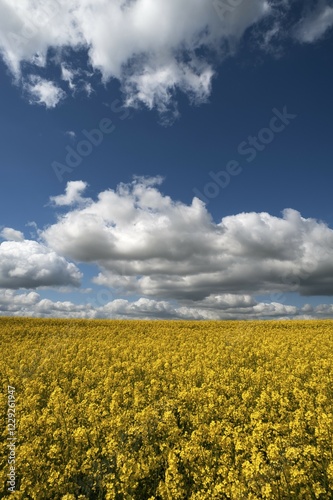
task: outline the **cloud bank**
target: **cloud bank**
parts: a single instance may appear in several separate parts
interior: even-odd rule
[[[38,232],[39,241],[26,240],[21,232],[11,228],[2,228],[1,235],[4,240],[0,245],[0,314],[72,317],[83,317],[211,319],[231,319],[332,317],[332,309],[328,305],[298,307],[285,304],[286,294],[292,292],[305,296],[333,296],[333,230],[323,222],[302,216],[294,209],[285,209],[281,217],[265,213],[240,213],[214,221],[203,202],[195,197],[189,205],[162,194],[162,177],[134,177],[133,181],[99,193],[95,199],[86,197],[87,184],[82,181],[68,182],[65,193],[50,197],[50,202],[57,211],[56,221]],[[79,268],[80,264],[93,264],[98,269],[91,278],[94,288],[84,304],[42,298],[35,290],[42,288],[79,287],[83,276]],[[106,291],[102,300],[98,290]],[[264,296],[265,300],[257,300],[257,296]]]
[[[5,62],[18,82],[22,83],[28,93],[30,102],[44,105],[48,108],[53,108],[65,97],[65,92],[75,94],[77,90],[92,91],[89,75],[100,73],[104,82],[114,78],[120,82],[127,105],[137,106],[142,103],[149,108],[157,108],[162,114],[168,112],[176,116],[177,110],[174,98],[177,90],[184,92],[191,100],[199,103],[209,98],[213,78],[219,64],[223,59],[237,50],[237,45],[246,31],[255,26],[261,37],[261,47],[266,48],[270,44],[286,38],[286,25],[290,26],[290,19],[293,3],[259,0],[233,2],[228,0],[98,0],[0,0],[0,51]],[[305,1],[300,15],[288,30],[288,38],[303,43],[312,43],[324,36],[333,25],[332,7],[329,1],[320,0],[313,6]],[[59,67],[61,75],[58,83],[39,76],[51,61]],[[88,56],[89,70],[74,61],[81,60],[74,55],[79,51],[84,51]]]
[[[200,320],[227,320],[288,319],[333,318],[333,305],[326,304],[315,306],[308,304],[298,308],[297,307],[275,302],[270,303],[258,302],[249,297],[222,296],[218,298],[219,308],[202,304],[174,305],[167,301],[160,301],[152,299],[143,298],[133,301],[122,299],[116,299],[100,306],[89,303],[83,304],[75,304],[70,301],[54,301],[43,298],[36,292],[17,293],[12,290],[0,290],[0,316],[56,317],[61,318],[81,318],[92,319],[96,318],[131,319],[159,319]]]
[[[60,205],[68,204],[65,213],[59,216],[57,222],[44,230],[41,235],[46,245],[60,255],[78,262],[95,262],[102,271],[94,278],[95,283],[115,289],[117,293],[134,294],[160,299],[195,300],[205,300],[213,294],[237,293],[242,294],[262,294],[295,291],[303,295],[333,295],[333,231],[325,223],[312,219],[305,219],[294,209],[285,209],[281,218],[265,213],[243,213],[225,217],[216,224],[201,200],[195,197],[190,205],[175,201],[160,192],[161,178],[136,178],[131,184],[120,184],[116,190],[107,190],[98,194],[97,200],[82,197],[84,184],[77,182],[67,184],[66,194],[52,198]]]

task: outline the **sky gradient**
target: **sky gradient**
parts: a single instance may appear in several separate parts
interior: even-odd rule
[[[96,3],[90,0],[0,1],[0,72],[1,76],[0,155],[1,182],[0,215],[0,314],[21,316],[194,319],[333,318],[332,111],[333,2],[329,1],[282,2],[227,0],[138,0],[134,1],[102,0]]]

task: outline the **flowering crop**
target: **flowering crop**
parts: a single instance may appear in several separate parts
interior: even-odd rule
[[[14,386],[17,424],[15,493],[8,491],[8,467],[7,428],[1,428],[0,471],[0,498],[45,500],[49,499],[176,500],[333,499],[333,321],[196,322],[182,321],[66,320],[0,318],[1,352],[0,356],[1,406],[6,412],[7,386]]]

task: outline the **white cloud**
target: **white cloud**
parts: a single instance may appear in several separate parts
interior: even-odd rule
[[[100,71],[104,81],[115,77],[121,82],[127,102],[136,105],[141,102],[150,107],[156,106],[162,112],[171,105],[175,90],[180,89],[197,101],[205,100],[209,94],[214,68],[197,53],[202,49],[207,49],[220,57],[226,54],[226,40],[233,43],[241,37],[247,28],[269,14],[268,2],[264,0],[254,0],[245,3],[234,9],[226,22],[211,0],[138,0],[129,2],[124,0],[82,0],[52,0],[0,0],[0,50],[5,61],[18,80],[21,76],[22,62],[29,62],[34,73],[34,66],[40,67],[47,64],[47,53],[50,46],[58,52],[57,59],[62,71],[62,79],[68,83],[71,90],[75,90],[74,78],[83,69],[73,67],[66,59],[66,49],[86,48],[93,71]],[[49,107],[55,106],[64,95],[54,83],[37,81],[33,84],[29,83],[35,101],[47,103]],[[86,89],[92,89],[87,82]]]
[[[60,63],[61,75],[61,80],[67,83],[71,94],[75,96],[79,92],[83,92],[90,96],[93,91],[94,91],[92,85],[88,80],[94,74],[91,72],[89,72],[80,68],[73,69],[70,64],[62,62]],[[57,57],[60,58],[60,56]]]
[[[314,307],[312,312],[314,313],[316,317],[321,317],[319,316],[326,317],[333,317],[333,304],[322,304]]]
[[[327,33],[327,31],[333,27],[333,7],[329,5],[329,2],[321,0],[313,11],[306,12],[303,17],[300,21],[295,30],[295,36],[298,40],[302,42],[311,43],[315,41],[320,38]]]
[[[62,80],[68,83],[70,92],[75,92],[79,88],[91,93],[92,87],[85,68],[74,64],[70,57],[71,49],[85,49],[93,72],[100,72],[104,81],[114,78],[118,79],[125,94],[125,102],[134,106],[142,103],[151,108],[156,106],[162,113],[170,111],[174,115],[178,115],[174,99],[176,90],[184,91],[191,99],[200,102],[208,97],[217,64],[226,56],[236,51],[238,42],[248,28],[256,26],[256,35],[252,41],[260,34],[263,45],[279,44],[279,37],[294,36],[300,41],[313,42],[326,33],[333,23],[333,9],[329,1],[320,0],[312,11],[304,11],[302,18],[290,27],[292,2],[267,0],[252,0],[233,3],[225,0],[66,0],[0,0],[0,53],[18,82],[22,75],[23,63],[27,61],[30,74],[36,73],[35,69],[45,67],[48,61],[48,51],[51,47],[56,54],[52,61],[59,64]],[[53,82],[30,81],[26,68],[23,75],[28,81],[33,97],[32,102],[44,103],[49,107],[54,107],[64,96],[63,91]],[[203,53],[211,55],[206,60]],[[264,18],[267,22],[259,24]]]
[[[66,261],[65,258],[58,255],[53,251],[45,246],[35,241],[27,240],[22,241],[5,241],[0,244],[0,288],[16,289],[23,288],[35,288],[44,286],[79,286],[80,282],[81,274],[75,265]]]
[[[70,139],[74,140],[76,137],[76,133],[74,131],[68,130],[70,131],[66,131],[65,133]]]
[[[297,308],[293,306],[289,306],[277,303],[268,304],[264,303],[257,303],[251,299],[251,305],[249,304],[244,308],[234,304],[240,300],[237,296],[233,298],[231,295],[222,297],[220,301],[224,303],[223,307],[218,308],[210,307],[205,307],[200,303],[191,302],[186,305],[172,304],[167,301],[161,301],[145,298],[141,298],[133,302],[122,299],[116,299],[97,309],[97,317],[128,318],[140,318],[147,319],[151,318],[166,319],[185,319],[204,320],[237,319],[276,318],[288,316],[292,317],[298,314]],[[229,304],[227,299],[231,299]]]
[[[69,301],[52,301],[48,299],[42,299],[38,293],[34,292],[22,293],[18,293],[12,290],[0,290],[0,316],[21,316],[48,317],[71,318],[92,318],[96,316],[96,312],[92,308],[85,305],[76,305]]]
[[[31,316],[127,318],[240,319],[333,317],[332,305],[312,306],[308,304],[300,307],[284,304],[287,292],[294,292],[304,295],[333,295],[333,231],[321,221],[303,218],[295,209],[284,210],[282,218],[265,213],[243,213],[226,217],[216,224],[201,200],[194,198],[190,205],[175,201],[161,192],[162,177],[135,177],[132,183],[119,185],[116,190],[101,191],[96,200],[83,197],[87,184],[81,180],[68,183],[64,195],[51,197],[54,207],[63,207],[63,212],[54,224],[36,232],[44,243],[25,239],[21,232],[5,226],[0,234],[4,240],[0,245],[0,314],[9,314]],[[57,287],[57,291],[80,285],[81,273],[68,259],[85,263],[95,263],[99,268],[99,273],[92,281],[105,287],[86,290],[84,304],[75,304],[70,301],[53,301],[34,293],[13,293],[20,288]],[[266,295],[267,300],[258,302],[255,295]]]
[[[62,80],[66,81],[68,83],[69,87],[71,90],[75,90],[75,85],[73,82],[73,81],[75,77],[75,72],[70,69],[66,64],[62,63],[61,66],[61,74]]]
[[[67,183],[65,195],[54,196],[49,198],[52,204],[59,206],[67,206],[77,204],[88,201],[80,196],[87,187],[87,183],[80,181],[71,181]]]
[[[333,306],[325,304],[314,307],[310,306],[297,307],[278,303],[258,303],[251,298],[245,306],[241,304],[242,300],[236,296],[222,297],[221,302],[225,303],[222,308],[208,307],[193,302],[185,305],[145,298],[140,298],[134,301],[115,299],[102,306],[94,305],[92,303],[76,304],[70,301],[54,301],[43,298],[36,292],[18,293],[11,290],[0,290],[0,316],[24,316],[70,318],[89,318],[130,319],[187,319],[194,320],[265,319],[292,319],[333,318]]]
[[[22,241],[24,240],[24,236],[23,233],[12,228],[5,227],[1,232],[0,235],[3,239],[10,241]]]
[[[39,294],[35,292],[21,293],[17,293],[13,290],[0,290],[0,314],[4,315],[7,313],[8,315],[13,314],[26,310],[33,311],[35,306],[38,302],[40,298]]]
[[[29,82],[25,83],[24,87],[28,94],[30,103],[35,104],[44,105],[47,109],[56,107],[59,102],[65,97],[65,92],[53,82],[34,75],[30,77]]]
[[[122,293],[139,295],[157,299],[202,300],[216,294],[246,294],[294,291],[306,295],[333,295],[333,231],[323,223],[312,219],[305,219],[296,211],[291,209],[285,210],[282,218],[265,213],[243,213],[223,218],[219,223],[215,223],[202,202],[195,197],[190,205],[175,201],[164,195],[153,185],[154,179],[137,178],[130,184],[120,184],[116,190],[110,190],[99,193],[98,200],[84,199],[74,190],[73,198],[67,193],[74,187],[70,183],[61,202],[69,203],[77,196],[86,204],[69,210],[41,234],[44,241],[59,254],[76,261],[98,263],[101,272],[94,280],[97,284],[110,287]],[[157,185],[161,183],[161,178],[156,178]]]
[[[71,11],[77,1],[71,0],[67,3],[62,0],[10,0],[0,0],[0,38],[1,50],[4,59],[17,78],[20,74],[21,66],[22,61],[32,62],[36,54],[45,60],[49,47],[55,47],[76,46],[80,41],[79,33],[73,24],[74,19]]]

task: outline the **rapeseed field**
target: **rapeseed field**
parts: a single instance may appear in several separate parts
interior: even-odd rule
[[[29,500],[61,499],[152,500],[178,500],[333,499],[333,321],[275,321],[225,322],[89,320],[67,320],[0,318],[1,353],[0,358],[2,423],[1,442],[0,498]],[[9,456],[15,461],[11,473]],[[16,424],[8,426],[9,416]]]

